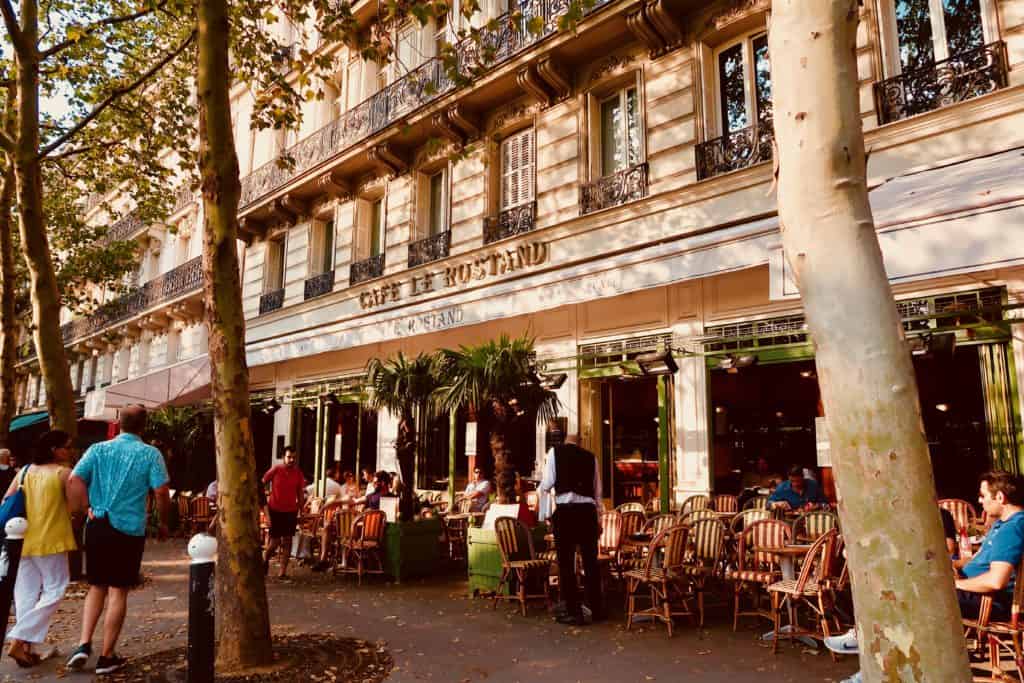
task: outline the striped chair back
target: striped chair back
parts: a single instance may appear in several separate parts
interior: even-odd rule
[[[739,534],[742,530],[759,521],[771,519],[771,514],[769,510],[765,509],[745,509],[730,521],[730,531],[735,535]]]
[[[355,519],[356,519],[358,514],[352,507],[337,507],[330,511],[333,515],[331,521],[336,524],[338,538],[342,541],[348,540],[351,536]]]
[[[747,500],[743,507],[744,510],[753,509],[765,510],[769,508],[768,501],[768,496],[756,496],[748,500]]]
[[[616,511],[606,511],[602,513],[602,528],[598,546],[599,552],[606,553],[618,551],[621,545],[622,539],[622,528],[623,524],[622,515]]]
[[[385,513],[379,510],[368,510],[359,514],[353,523],[351,535],[353,540],[365,542],[370,541],[381,542],[383,538],[386,524],[386,518]]]
[[[464,497],[456,500],[456,506],[455,504],[456,513],[462,514],[466,514],[470,512],[472,504],[472,500]]]
[[[706,495],[693,495],[685,500],[680,510],[680,514],[685,514],[690,511],[707,509],[710,504],[710,498]]]
[[[647,520],[644,526],[643,531],[652,535],[656,535],[677,523],[675,516],[668,514],[662,514]]]
[[[304,506],[304,514],[313,515],[318,515],[324,503],[324,499],[320,497],[314,496],[307,500]]]
[[[197,496],[190,502],[192,517],[197,520],[209,519],[211,516],[211,500],[205,496]]]
[[[730,494],[720,494],[713,497],[712,502],[712,506],[715,511],[720,512],[738,512],[738,497]]]
[[[645,516],[643,511],[634,511],[619,512],[622,519],[622,534],[625,539],[631,535],[640,532],[645,523]]]
[[[793,523],[793,529],[795,538],[802,540],[814,541],[827,532],[838,527],[838,517],[832,512],[820,510],[805,513],[799,516]]]
[[[680,523],[691,526],[696,522],[703,519],[718,519],[713,510],[709,509],[699,509],[697,510],[692,510],[680,515],[679,520]]]
[[[190,502],[189,497],[183,494],[179,494],[177,498],[178,513],[180,519],[187,519],[190,513]]]
[[[788,524],[782,521],[769,519],[755,522],[744,529],[739,542],[738,567],[741,571],[745,569],[756,569],[767,566],[774,566],[777,562],[777,558],[769,553],[759,551],[760,548],[775,548],[787,546],[792,541],[792,529]]]
[[[958,531],[961,529],[967,529],[969,533],[976,523],[977,517],[974,507],[967,501],[960,499],[942,499],[938,501],[938,506],[949,511],[953,518]]]
[[[621,513],[632,512],[638,512],[642,514],[646,511],[645,510],[643,503],[637,502],[628,502],[620,505],[615,509]]]
[[[662,539],[661,544],[663,548],[662,565],[665,570],[672,572],[682,566],[685,561],[687,542],[691,528],[681,524],[674,524],[662,530]]]
[[[535,559],[532,543],[529,531],[523,523],[516,518],[508,517],[499,517],[495,522],[495,533],[504,563]]]
[[[716,519],[703,519],[695,522],[691,527],[690,536],[693,557],[698,563],[713,566],[718,562],[722,555],[724,548],[726,531],[724,525]]]
[[[797,577],[796,592],[801,595],[805,587],[811,582],[820,584],[827,579],[833,547],[839,534],[838,529],[833,528],[820,536],[813,543],[807,554]]]

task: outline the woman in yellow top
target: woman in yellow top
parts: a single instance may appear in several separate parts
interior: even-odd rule
[[[9,487],[5,497],[14,494],[23,479],[28,525],[15,587],[16,624],[7,635],[11,643],[8,655],[22,666],[31,666],[38,663],[41,657],[32,648],[44,643],[51,619],[65,593],[69,580],[68,552],[77,548],[71,524],[66,487],[71,470],[63,464],[69,462],[73,441],[66,432],[55,430],[45,433],[39,440],[33,460],[24,473],[19,472]]]

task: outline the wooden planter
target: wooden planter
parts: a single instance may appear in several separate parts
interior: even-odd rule
[[[502,559],[494,531],[471,527],[468,530],[468,566],[470,594],[483,593],[492,593],[497,589],[502,573]],[[532,529],[534,548],[539,551],[545,547],[544,536],[548,531],[548,527],[542,524]],[[507,585],[503,592],[507,594]]]
[[[385,534],[385,548],[384,569],[397,583],[405,579],[436,574],[440,566],[440,552],[439,539],[442,534],[442,522],[440,518],[430,518],[422,520],[387,524]]]

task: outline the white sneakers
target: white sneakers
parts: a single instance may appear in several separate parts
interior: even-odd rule
[[[857,637],[855,628],[852,628],[844,634],[836,636],[831,636],[824,639],[825,646],[830,650],[838,654],[859,654]]]

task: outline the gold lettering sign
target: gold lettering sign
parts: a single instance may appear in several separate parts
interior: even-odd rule
[[[510,249],[497,250],[475,258],[454,262],[440,270],[427,272],[403,280],[399,280],[362,292],[359,297],[361,308],[366,310],[401,301],[405,296],[414,297],[433,292],[440,288],[460,287],[542,264],[547,261],[549,254],[547,243],[529,242]]]

